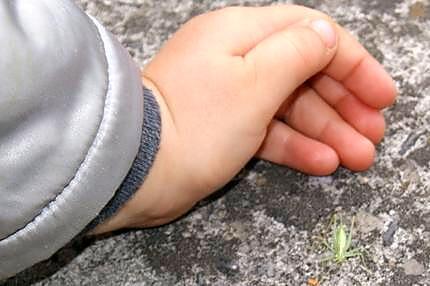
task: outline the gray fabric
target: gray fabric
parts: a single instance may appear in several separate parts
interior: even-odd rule
[[[138,71],[126,52],[102,27],[79,10],[72,1],[64,0],[2,0],[0,6],[0,143],[0,279],[10,276],[39,261],[48,258],[80,232],[100,211],[111,198],[129,170],[138,151],[143,119],[142,88]]]
[[[112,216],[130,199],[143,183],[145,178],[149,171],[152,165],[159,147],[161,132],[161,120],[159,107],[151,90],[144,88],[144,115],[141,140],[139,151],[129,172],[114,196],[98,215],[86,228],[83,233],[89,231],[102,222]]]

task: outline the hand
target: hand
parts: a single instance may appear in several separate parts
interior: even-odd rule
[[[293,168],[314,175],[325,175],[335,171],[340,164],[354,171],[366,170],[374,161],[375,145],[382,139],[385,126],[380,110],[392,104],[396,93],[393,81],[376,60],[346,31],[321,12],[298,6],[274,6],[261,8],[229,8],[205,14],[192,19],[172,37],[143,72],[143,83],[154,92],[161,108],[162,124],[161,145],[153,166],[143,185],[132,199],[114,216],[94,231],[98,233],[125,227],[142,227],[159,225],[173,220],[183,214],[199,201],[224,185],[254,156]]]

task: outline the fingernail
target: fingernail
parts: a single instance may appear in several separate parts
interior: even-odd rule
[[[312,29],[318,33],[328,48],[334,48],[336,44],[337,38],[336,32],[335,31],[333,25],[328,22],[324,20],[316,20],[311,23],[311,25]]]

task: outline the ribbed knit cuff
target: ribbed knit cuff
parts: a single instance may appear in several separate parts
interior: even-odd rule
[[[144,95],[144,115],[141,140],[139,151],[128,174],[116,192],[114,196],[102,210],[99,214],[85,229],[83,233],[85,233],[89,231],[105,220],[112,216],[129,200],[142,184],[152,165],[159,148],[161,129],[161,120],[159,107],[151,90],[144,88],[143,97]]]

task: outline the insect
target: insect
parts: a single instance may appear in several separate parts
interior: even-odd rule
[[[352,218],[350,229],[347,235],[345,223],[344,225],[341,219],[339,219],[339,224],[335,214],[331,220],[331,224],[334,223],[334,227],[332,239],[330,245],[327,241],[323,241],[324,245],[330,250],[331,254],[327,257],[323,258],[322,261],[332,261],[336,263],[340,264],[344,262],[349,258],[359,256],[363,262],[363,253],[360,248],[355,248],[351,249],[352,236],[354,224],[355,217]]]

